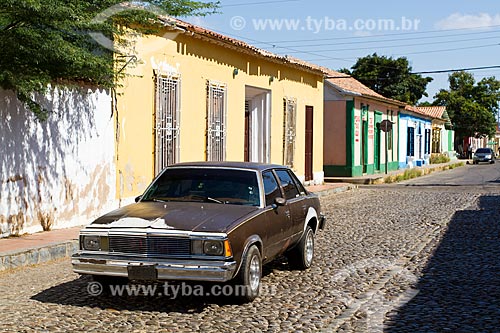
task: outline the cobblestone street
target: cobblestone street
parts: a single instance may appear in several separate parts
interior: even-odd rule
[[[327,228],[316,238],[316,257],[312,268],[305,272],[289,271],[286,259],[277,260],[264,268],[264,294],[252,303],[240,305],[230,298],[193,296],[170,299],[166,297],[125,296],[119,297],[89,295],[86,288],[91,279],[72,273],[69,259],[0,274],[0,330],[10,332],[52,331],[193,332],[316,332],[496,332],[500,326],[500,195],[496,188],[406,187],[400,185],[364,188],[321,198],[327,217]]]

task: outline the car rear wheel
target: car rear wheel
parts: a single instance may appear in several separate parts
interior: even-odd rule
[[[249,302],[254,300],[259,295],[261,283],[262,269],[262,261],[260,252],[256,245],[251,245],[243,259],[239,275],[236,281],[238,293],[234,295],[244,302]]]
[[[304,270],[310,268],[312,264],[314,255],[314,233],[310,226],[307,226],[304,234],[297,246],[292,249],[287,255],[289,263],[291,268],[294,269]]]

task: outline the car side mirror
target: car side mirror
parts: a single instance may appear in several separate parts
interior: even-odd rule
[[[287,202],[285,198],[280,197],[276,197],[278,198],[275,198],[274,202],[276,206],[282,206],[286,205]]]
[[[142,199],[142,195],[135,197],[135,201],[136,203],[140,201]]]

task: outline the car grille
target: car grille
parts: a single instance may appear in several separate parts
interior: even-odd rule
[[[110,236],[109,241],[109,246],[110,252],[117,252],[129,254],[135,254],[160,257],[165,256],[174,256],[191,255],[191,239],[179,237],[157,236]]]

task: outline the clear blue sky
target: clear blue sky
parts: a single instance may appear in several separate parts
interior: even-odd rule
[[[278,54],[287,54],[334,69],[353,66],[357,58],[374,53],[394,57],[407,56],[414,71],[425,71],[500,65],[500,4],[495,0],[447,0],[393,1],[383,0],[379,1],[275,0],[222,0],[221,13],[200,18],[186,18],[187,21],[245,41]],[[439,89],[448,87],[447,74],[427,74],[435,79],[428,87],[429,101]],[[477,80],[487,76],[500,77],[500,68],[473,72]]]

